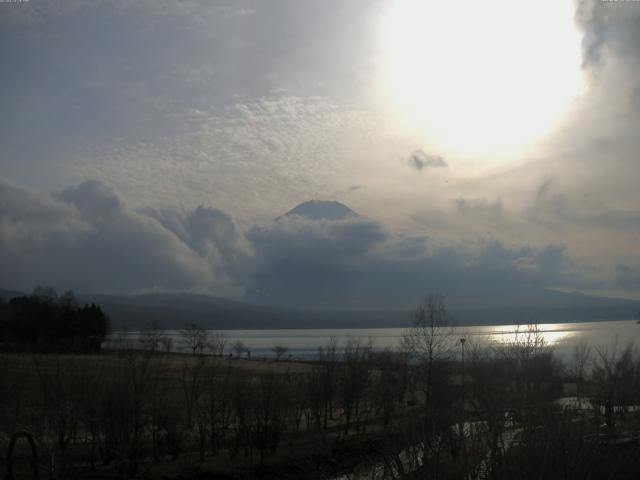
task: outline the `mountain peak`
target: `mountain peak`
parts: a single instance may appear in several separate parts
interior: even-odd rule
[[[341,203],[336,201],[330,201],[310,200],[300,204],[285,214],[287,216],[297,215],[312,220],[340,220],[359,217],[356,213],[348,207]]]

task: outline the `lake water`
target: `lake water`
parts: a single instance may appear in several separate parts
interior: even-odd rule
[[[372,329],[289,329],[267,330],[218,330],[227,338],[227,351],[231,353],[231,345],[237,341],[242,341],[251,351],[252,357],[273,357],[272,346],[281,345],[288,349],[287,354],[295,358],[312,358],[317,355],[318,347],[327,345],[332,338],[336,339],[339,351],[350,339],[358,339],[363,342],[371,341],[374,348],[380,350],[386,348],[395,349],[399,347],[403,334],[408,329],[398,328],[376,328]],[[617,344],[619,348],[632,341],[640,345],[640,326],[635,320],[621,321],[548,324],[538,324],[538,330],[547,345],[554,347],[556,353],[560,358],[568,360],[575,345],[583,341],[598,349],[612,349]],[[466,338],[467,349],[473,345],[486,346],[511,342],[526,335],[527,327],[514,325],[458,326],[452,334],[453,339]],[[140,332],[115,332],[106,343],[107,348],[117,346],[123,342],[133,345],[140,336]],[[168,330],[164,334],[173,337],[174,351],[184,350],[180,331]]]

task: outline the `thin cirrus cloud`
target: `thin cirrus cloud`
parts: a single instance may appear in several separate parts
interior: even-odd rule
[[[242,221],[280,214],[293,202],[329,191],[354,192],[352,179],[366,180],[372,162],[387,154],[383,147],[376,156],[361,157],[353,153],[356,144],[358,152],[371,142],[371,131],[376,120],[374,116],[353,106],[340,105],[325,98],[307,98],[280,96],[236,103],[216,112],[187,113],[181,120],[186,126],[173,136],[159,139],[152,143],[142,142],[128,146],[117,143],[100,149],[92,149],[64,160],[63,168],[74,182],[89,178],[99,178],[110,184],[118,186],[119,191],[142,207],[151,204],[171,204],[177,198],[186,203],[212,203]],[[377,144],[385,141],[375,138]]]

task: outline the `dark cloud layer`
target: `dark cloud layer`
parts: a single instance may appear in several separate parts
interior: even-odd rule
[[[508,245],[493,236],[486,236],[460,242],[440,241],[423,236],[396,235],[386,231],[377,223],[359,218],[336,221],[316,220],[294,217],[279,220],[270,225],[250,230],[247,235],[255,250],[255,268],[249,295],[254,300],[279,304],[285,303],[321,307],[344,305],[355,307],[411,304],[429,291],[444,292],[459,303],[469,305],[505,303],[512,297],[522,301],[546,287],[571,285],[576,288],[602,287],[589,273],[572,262],[564,245],[552,244],[540,247],[525,245]],[[473,202],[466,201],[461,208],[472,208],[486,209],[486,205],[473,206]]]
[[[478,306],[484,304],[505,304],[530,301],[547,286],[566,285],[594,286],[570,260],[563,245],[550,245],[540,248],[529,246],[509,246],[494,238],[486,237],[466,242],[430,245],[425,237],[409,238],[382,237],[372,225],[359,225],[348,230],[349,242],[360,246],[356,249],[345,248],[344,243],[347,231],[344,225],[326,226],[307,222],[284,229],[279,226],[251,233],[252,241],[259,246],[257,254],[260,259],[260,267],[255,275],[251,298],[260,301],[330,308],[339,305],[355,307],[404,306],[413,304],[427,292],[444,292],[457,306]]]

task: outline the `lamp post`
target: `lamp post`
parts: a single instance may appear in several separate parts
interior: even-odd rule
[[[466,338],[460,338],[461,350],[462,372],[461,383],[462,405],[463,414],[464,414],[465,390],[465,348]]]
[[[462,445],[462,449],[464,469],[464,478],[468,480],[468,467],[466,447],[466,436],[464,431],[465,413],[465,348],[466,338],[462,336],[459,340],[461,345],[461,360],[462,364],[461,385],[461,414],[460,423],[461,427],[460,429]]]

